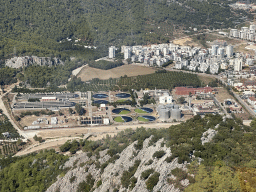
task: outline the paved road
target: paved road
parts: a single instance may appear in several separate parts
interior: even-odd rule
[[[237,96],[237,94],[233,92],[235,97],[237,98],[239,102],[243,105],[252,116],[255,116],[256,115],[255,112],[250,108],[252,107],[249,107],[247,103],[242,100],[239,96],[238,94]]]
[[[9,90],[7,92],[0,96],[0,108],[4,111],[2,112],[6,115],[10,122],[13,126],[18,132],[19,134],[25,138],[25,140],[28,139],[28,138],[24,131],[20,130],[19,128],[12,119],[9,114],[3,102],[2,97],[3,97],[7,94],[11,92],[11,91],[17,83],[16,84],[12,84],[9,88]]]

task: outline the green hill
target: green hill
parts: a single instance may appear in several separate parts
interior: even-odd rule
[[[232,22],[236,17],[231,13],[226,1],[218,1],[214,0],[202,1],[185,1],[171,2],[159,0],[154,1],[150,0],[128,0],[112,1],[108,0],[104,1],[98,0],[54,0],[50,1],[46,0],[2,0],[0,3],[0,59],[17,55],[58,56],[64,60],[70,56],[81,56],[90,55],[93,53],[82,54],[85,50],[84,45],[94,45],[100,50],[96,55],[108,53],[106,47],[113,44],[118,45],[124,44],[127,45],[148,43],[167,42],[172,36],[174,25],[185,26],[197,26],[228,27],[232,25]],[[79,42],[74,43],[74,39],[80,39]],[[64,40],[73,37],[72,41]],[[158,29],[159,24],[163,27]]]

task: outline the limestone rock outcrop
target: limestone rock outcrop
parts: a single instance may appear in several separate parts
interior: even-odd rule
[[[149,146],[150,137],[144,141],[142,150],[136,150],[134,145],[138,141],[136,141],[124,149],[119,155],[120,157],[107,165],[103,171],[92,162],[100,162],[100,165],[109,160],[110,156],[106,152],[107,150],[103,151],[97,156],[88,157],[85,152],[72,157],[65,163],[64,168],[70,167],[70,170],[62,177],[58,176],[57,181],[48,188],[46,192],[53,192],[58,191],[62,192],[67,191],[77,191],[79,184],[84,181],[86,182],[86,176],[90,173],[95,180],[93,191],[96,192],[114,191],[114,189],[118,189],[121,192],[127,191],[128,190],[121,185],[121,178],[124,171],[128,171],[134,164],[136,160],[140,160],[140,163],[136,171],[133,176],[138,179],[133,189],[128,191],[134,191],[147,192],[146,181],[141,177],[141,173],[148,169],[152,169],[160,174],[158,183],[154,187],[153,191],[170,192],[177,192],[181,190],[175,188],[173,184],[168,183],[168,178],[175,176],[171,175],[171,170],[178,168],[186,170],[186,164],[179,164],[177,158],[173,159],[173,161],[169,163],[164,160],[172,154],[170,148],[163,145],[164,139],[161,139],[154,144]],[[154,158],[153,155],[155,152],[161,150],[165,151],[165,155],[160,158]],[[189,183],[187,179],[180,181],[182,186],[187,186]],[[101,185],[97,186],[98,181],[101,181]],[[148,164],[149,160],[152,160],[152,164]],[[74,180],[71,179],[73,176]]]
[[[12,68],[19,68],[28,66],[33,65],[46,66],[61,65],[65,64],[61,60],[55,57],[53,58],[49,57],[45,57],[29,56],[26,56],[22,57],[14,57],[10,59],[6,60],[5,65]]]

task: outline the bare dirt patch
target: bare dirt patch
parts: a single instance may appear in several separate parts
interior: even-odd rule
[[[124,65],[119,67],[107,70],[103,70],[87,66],[83,68],[77,76],[78,77],[80,77],[82,81],[88,81],[94,78],[105,79],[114,78],[118,78],[122,76],[127,75],[128,77],[133,76],[150,74],[155,72],[155,69],[149,67],[132,65]]]
[[[198,46],[196,47],[200,46],[200,45],[194,42],[192,38],[188,37],[186,37],[184,38],[178,39],[173,41],[174,44],[177,44],[183,46]]]
[[[223,100],[229,99],[233,99],[234,101],[234,99],[228,92],[225,88],[217,88],[218,94],[216,94],[216,98],[217,98],[219,102],[223,103],[225,101]]]
[[[211,82],[215,80],[215,78],[214,77],[210,77],[203,74],[198,74],[199,79],[205,84],[203,85],[207,85]]]

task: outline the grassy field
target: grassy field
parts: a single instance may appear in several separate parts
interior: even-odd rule
[[[141,117],[136,118],[140,121],[146,122],[150,121],[148,119]]]
[[[155,69],[153,69],[149,67],[140,66],[132,65],[124,65],[122,66],[107,70],[103,70],[94,68],[87,66],[82,69],[78,74],[77,77],[80,77],[82,81],[88,81],[94,78],[98,78],[104,80],[104,79],[115,78],[119,78],[126,75],[129,77],[134,76],[150,74],[155,72]]]
[[[126,122],[121,118],[123,117],[118,116],[120,117],[116,117],[115,116],[114,121],[119,122]]]
[[[127,114],[131,112],[128,110],[123,110],[118,114]]]
[[[138,113],[142,113],[146,114],[147,112],[141,109],[138,108],[134,110],[136,111],[134,112]]]
[[[206,86],[207,85],[211,82],[215,80],[215,78],[214,77],[210,77],[203,74],[198,74],[199,79],[203,82],[202,86]]]
[[[118,103],[122,102],[126,102],[128,100],[126,99],[120,99],[115,102],[120,102]]]

